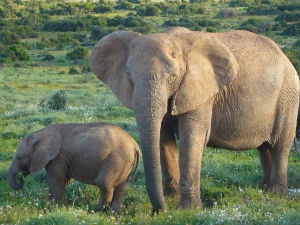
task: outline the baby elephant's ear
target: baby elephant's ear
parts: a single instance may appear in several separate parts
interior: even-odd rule
[[[46,167],[46,165],[58,155],[60,151],[62,143],[62,139],[60,134],[56,129],[50,128],[46,128],[41,131],[32,134],[32,136],[29,145],[32,148],[31,157],[30,172],[37,172],[42,169]]]

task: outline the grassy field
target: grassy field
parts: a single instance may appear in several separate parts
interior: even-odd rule
[[[78,123],[100,121],[108,121],[120,126],[132,135],[139,144],[139,139],[134,114],[119,103],[108,87],[100,81],[90,72],[82,72],[80,68],[87,64],[87,59],[73,60],[66,59],[66,53],[73,49],[71,44],[60,50],[50,47],[42,50],[34,47],[36,42],[40,41],[42,37],[56,36],[57,33],[41,32],[37,38],[25,39],[21,41],[32,47],[29,51],[31,57],[30,61],[8,63],[0,66],[0,224],[300,224],[300,194],[280,197],[264,192],[257,188],[256,184],[262,176],[257,150],[235,152],[219,149],[207,148],[203,158],[201,176],[201,196],[203,203],[203,208],[183,211],[177,208],[178,200],[167,198],[168,211],[151,216],[151,204],[146,192],[142,162],[137,174],[136,181],[129,184],[125,196],[123,206],[119,215],[113,212],[97,213],[93,210],[100,197],[99,188],[74,181],[67,189],[63,205],[47,201],[47,188],[46,175],[44,170],[26,177],[24,188],[18,191],[11,190],[6,180],[6,175],[18,143],[25,135],[54,123]],[[220,9],[229,6],[222,3],[215,5],[205,5],[205,18],[218,22],[217,31],[224,31],[237,29],[242,22],[254,17],[266,21],[272,21],[276,16],[250,16],[246,14],[246,7],[237,7],[232,9],[238,14],[233,18],[219,19],[215,16]],[[300,189],[300,162],[299,155],[293,151],[289,155],[288,178],[288,185],[290,189]],[[298,37],[281,35],[273,30],[262,34],[271,38],[282,48],[291,48]],[[49,98],[60,90],[67,101],[66,108],[61,110],[50,109],[47,105]],[[151,32],[162,31],[165,27],[163,23],[171,18],[177,19],[181,16],[168,16],[144,17],[153,28]],[[119,10],[104,16],[111,17],[118,15],[126,16],[131,10]],[[56,57],[54,61],[41,60],[48,53]],[[79,74],[70,74],[69,71],[72,67],[78,70]],[[90,41],[86,47],[90,51],[94,43]],[[196,19],[198,15],[191,15],[190,19]]]

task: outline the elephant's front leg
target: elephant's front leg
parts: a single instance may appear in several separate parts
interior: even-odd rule
[[[200,178],[201,162],[204,149],[208,141],[210,133],[210,121],[211,121],[209,113],[204,113],[204,117],[201,112],[197,111],[197,112],[182,114],[184,115],[179,116],[179,136],[180,144],[179,148],[180,156],[180,206],[184,208],[189,208],[201,206],[200,191]]]
[[[60,160],[54,159],[53,162],[49,163],[47,167],[46,166],[47,176],[47,180],[49,188],[49,194],[48,199],[50,200],[54,199],[57,204],[62,198],[64,193],[65,193],[65,189],[72,180],[66,176],[65,167],[67,167],[63,164],[57,162]]]
[[[160,143],[161,161],[163,176],[164,192],[166,196],[180,197],[179,196],[179,167],[178,160],[177,147],[174,132],[168,125],[164,120],[161,127]]]

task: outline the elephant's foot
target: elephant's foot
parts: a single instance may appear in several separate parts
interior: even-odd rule
[[[268,187],[268,191],[274,192],[276,194],[280,196],[285,195],[289,194],[288,193],[288,187],[286,185],[278,183],[273,184],[275,183],[271,184],[269,188]]]
[[[268,190],[270,185],[268,180],[263,178],[264,179],[262,179],[257,183],[258,187],[264,190]]]
[[[108,210],[109,206],[108,204],[104,204],[100,203],[98,204],[97,204],[95,208],[95,212],[104,212]]]
[[[183,207],[181,208],[185,209],[202,208],[202,202],[199,195],[195,195],[197,196],[181,196],[180,200],[179,207]]]
[[[178,185],[172,184],[174,185],[166,185],[164,191],[164,195],[168,197],[173,197],[171,198],[179,199],[180,197],[179,185],[177,184]]]

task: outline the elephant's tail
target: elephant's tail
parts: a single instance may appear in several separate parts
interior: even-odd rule
[[[135,179],[135,175],[136,177],[137,172],[140,162],[140,150],[138,146],[136,148],[135,159],[136,157],[136,164],[133,175],[132,176],[131,181],[134,181]]]

